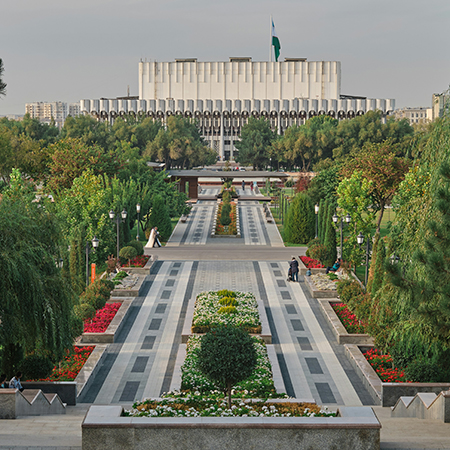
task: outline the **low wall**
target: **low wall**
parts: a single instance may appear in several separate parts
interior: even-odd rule
[[[93,381],[95,375],[98,371],[100,367],[100,362],[104,357],[109,344],[97,344],[89,357],[80,371],[78,375],[74,380],[77,386],[77,398],[79,398],[89,387]]]
[[[309,291],[311,296],[315,298],[336,298],[337,292],[336,290],[321,290],[317,289],[312,281],[311,281],[309,276],[304,276],[305,283]]]
[[[140,294],[143,289],[143,286],[147,278],[146,274],[141,276],[139,276],[139,278],[136,284],[130,288],[127,289],[121,288],[116,287],[111,293],[111,297],[139,297]]]
[[[21,382],[22,386],[26,389],[40,389],[43,393],[47,393],[58,394],[58,395],[62,402],[68,405],[77,405],[77,383],[74,381],[63,381],[61,382]]]
[[[140,449],[153,450],[190,450],[195,449],[236,450],[249,449],[268,450],[302,448],[308,449],[373,450],[380,448],[380,424],[371,408],[357,407],[343,407],[338,410],[339,417],[322,418],[318,417],[307,418],[299,417],[282,418],[238,417],[217,418],[213,417],[185,418],[167,418],[121,417],[122,406],[91,406],[82,424],[82,450],[104,450],[118,448],[122,450]]]
[[[128,272],[139,275],[150,275],[151,269],[153,265],[157,260],[159,256],[152,255],[151,256],[144,267],[124,267],[122,268]]]
[[[343,303],[337,299],[318,299],[319,303],[325,316],[328,320],[331,326],[333,332],[339,344],[373,345],[374,345],[373,339],[369,334],[364,334],[348,333],[341,321],[334,310],[332,306],[333,303]]]
[[[388,407],[395,405],[400,397],[405,396],[414,396],[418,393],[433,393],[438,394],[443,391],[446,391],[450,389],[450,383],[382,383],[382,406]]]
[[[306,273],[308,270],[300,258],[299,256],[293,255],[294,256],[298,259],[299,263],[299,274],[302,275],[306,275]],[[312,274],[322,273],[326,273],[326,268],[311,268],[310,270]]]

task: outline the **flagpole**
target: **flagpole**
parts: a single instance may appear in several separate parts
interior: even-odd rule
[[[273,18],[272,20],[272,15],[270,15],[270,41],[269,50],[270,48],[269,55],[269,62],[272,62],[272,24]]]

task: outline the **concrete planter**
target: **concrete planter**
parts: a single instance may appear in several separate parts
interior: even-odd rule
[[[366,345],[362,346],[349,344],[345,346],[351,362],[361,379],[372,395],[383,407],[391,407],[395,405],[400,397],[405,396],[413,396],[419,393],[428,393],[432,392],[437,394],[443,391],[450,389],[450,383],[383,383],[375,371],[367,361],[362,352],[374,347]]]
[[[129,288],[117,287],[111,292],[111,297],[138,297],[143,289],[143,286],[146,280],[147,276],[145,275],[140,275],[135,285]]]
[[[295,257],[298,259],[299,265],[299,274],[302,275],[306,275],[307,270],[308,270],[305,265],[300,258],[301,257]],[[312,274],[322,273],[326,273],[326,268],[311,268],[313,269],[308,269],[310,270]]]
[[[158,257],[153,255],[151,255],[151,256],[144,267],[123,267],[123,269],[130,273],[140,275],[150,275],[151,269],[154,263],[157,261]]]
[[[122,417],[122,406],[91,406],[82,424],[82,450],[103,450],[117,448],[124,450],[138,449],[159,450],[169,449],[173,450],[214,449],[218,450],[249,449],[271,450],[295,448],[320,449],[333,448],[357,450],[378,450],[380,446],[380,430],[381,426],[372,409],[359,407],[343,407],[338,410],[339,417],[322,418],[318,417],[310,418],[297,417],[279,418],[228,417],[224,418],[209,417],[193,418],[166,418]]]
[[[237,234],[235,235],[216,235],[216,229],[218,217],[218,211],[219,205],[221,202],[219,199],[216,204],[215,212],[210,235],[211,238],[241,238],[240,220],[238,199],[234,200],[235,204],[236,212],[236,226]]]
[[[99,344],[114,343],[116,337],[122,328],[129,311],[129,309],[134,299],[132,298],[127,298],[122,300],[122,304],[111,322],[107,329],[104,333],[83,333],[80,338],[79,342],[83,344]]]
[[[93,351],[85,363],[83,367],[74,381],[76,383],[77,391],[77,398],[79,398],[88,388],[91,384],[94,378],[94,376],[98,371],[101,365],[100,363],[105,356],[109,344],[96,344]]]
[[[62,402],[68,405],[76,405],[77,401],[77,383],[74,381],[66,381],[62,382],[21,382],[22,386],[26,389],[40,389],[43,393],[58,394],[58,395]]]
[[[332,328],[332,330],[339,344],[373,345],[374,345],[373,339],[370,335],[366,334],[352,334],[348,333],[344,326],[332,307],[332,303],[343,303],[337,299],[327,300],[329,299],[319,299],[319,303],[325,316],[328,320]]]
[[[305,283],[312,297],[317,298],[336,298],[337,294],[337,290],[322,290],[318,289],[308,276],[304,276]]]

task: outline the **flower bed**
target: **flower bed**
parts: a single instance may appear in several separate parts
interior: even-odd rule
[[[255,368],[251,377],[235,386],[232,392],[233,397],[246,398],[285,398],[286,394],[277,394],[273,381],[271,364],[268,356],[266,346],[260,337],[252,337],[257,353],[257,363]],[[209,397],[223,397],[223,393],[216,391],[216,386],[206,377],[201,372],[197,367],[198,355],[201,343],[201,336],[191,336],[187,344],[186,355],[185,362],[181,368],[182,374],[181,391],[190,391],[207,392]],[[173,392],[167,395],[174,396]],[[181,393],[182,396],[186,394]]]
[[[226,227],[220,223],[221,212],[223,203],[220,204],[217,210],[217,219],[215,233],[217,235],[237,235],[236,216],[236,205],[234,202],[230,202],[231,208],[230,217],[231,221],[230,225],[226,226]]]
[[[48,377],[38,381],[73,381],[76,377],[91,354],[94,350],[94,346],[86,346],[84,347],[74,347],[73,352],[68,353],[66,357],[57,365],[53,369],[52,374]]]
[[[315,268],[325,268],[325,266],[315,259],[313,259],[307,256],[300,256],[301,261],[302,261],[306,268],[310,269]]]
[[[410,383],[411,381],[407,380],[403,370],[398,368],[393,367],[393,362],[392,357],[388,354],[383,354],[376,349],[371,349],[363,353],[366,359],[376,372],[382,382],[406,382]]]
[[[119,309],[122,303],[113,303],[111,304],[106,304],[104,308],[97,310],[96,314],[93,319],[85,321],[84,326],[84,332],[97,333],[102,333],[106,331],[109,325]]]
[[[344,303],[333,303],[331,306],[336,313],[348,333],[356,333],[365,334],[365,325],[359,321],[355,315],[350,311]]]
[[[336,274],[337,278],[334,280],[330,279],[329,274],[313,274],[309,277],[313,284],[314,284],[316,289],[321,290],[332,290],[336,291],[337,287],[336,286],[336,281],[342,277],[344,275],[340,274]]]
[[[151,256],[147,255],[141,255],[130,259],[129,263],[122,265],[122,267],[139,267],[143,268],[147,263]]]
[[[235,416],[248,417],[325,417],[336,416],[336,414],[311,403],[291,402],[284,402],[272,404],[268,404],[263,401],[255,402],[241,401],[228,409],[226,401],[222,400],[210,399],[198,396],[193,396],[185,399],[164,399],[159,401],[151,399],[134,403],[132,410],[123,412],[125,416],[146,417],[203,417],[207,416],[224,417],[231,417]]]
[[[220,303],[222,296],[217,292],[212,291],[201,293],[197,296],[194,309],[191,332],[194,333],[206,333],[213,327],[221,324],[237,326],[242,326],[250,333],[256,334],[261,333],[261,324],[258,309],[257,302],[253,294],[249,293],[235,292],[236,305],[227,307]]]

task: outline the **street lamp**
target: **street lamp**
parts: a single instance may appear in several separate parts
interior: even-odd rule
[[[345,225],[348,225],[351,221],[351,217],[349,213],[345,217],[338,217],[336,213],[332,216],[333,223],[337,224],[340,218],[340,225],[339,223],[340,233],[340,258],[343,258],[343,236],[344,218],[345,220]]]
[[[109,216],[111,220],[115,220],[115,221],[117,225],[117,260],[119,260],[119,235],[120,237],[119,230],[119,224],[125,222],[125,220],[127,216],[127,212],[124,208],[121,213],[116,215],[114,211],[112,210],[109,212]]]
[[[141,208],[141,206],[139,203],[136,205],[137,217],[137,231],[136,240],[139,241],[139,216]]]
[[[95,252],[99,245],[99,239],[94,236],[95,237],[91,240],[92,246],[92,250],[89,241],[86,244],[85,250],[86,252],[86,286],[89,286],[89,254],[93,251]]]
[[[369,236],[367,236],[366,249],[366,260],[365,279],[365,286],[367,286],[368,276],[369,253]],[[357,242],[361,248],[365,238],[363,234],[360,232],[357,237]]]
[[[315,204],[314,210],[315,208],[316,222],[316,229],[315,238],[319,237],[318,236],[318,221],[319,205],[317,204]]]

